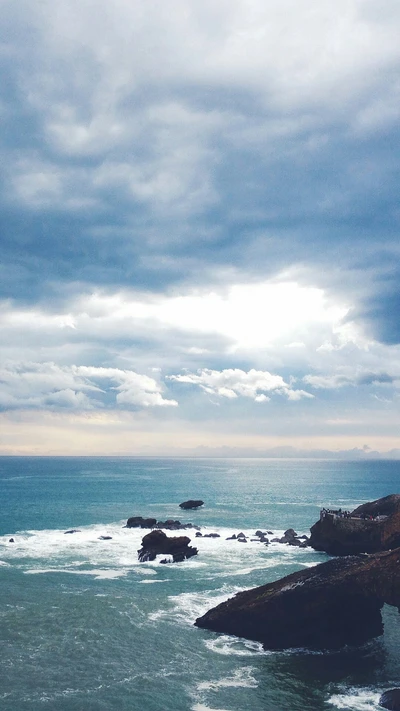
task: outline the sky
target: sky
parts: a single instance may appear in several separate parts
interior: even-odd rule
[[[116,0],[1,0],[0,255],[0,454],[43,455],[261,456],[400,457],[400,249],[399,232],[400,4],[395,0]]]

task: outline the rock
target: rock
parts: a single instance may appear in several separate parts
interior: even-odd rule
[[[72,534],[78,532],[82,532],[78,529],[71,529],[66,531],[65,530],[64,534]]]
[[[393,494],[378,500],[361,505],[351,512],[339,512],[334,513],[323,509],[319,521],[314,524],[311,529],[310,545],[316,550],[323,551],[333,555],[346,555],[364,552],[369,553],[392,549],[400,546],[400,494]]]
[[[203,537],[203,534],[199,531],[197,531],[195,535],[197,537]]]
[[[309,569],[298,571],[282,579],[254,589],[239,593],[234,597],[212,609],[195,621],[197,626],[225,634],[243,637],[261,642],[266,649],[278,649],[307,647],[313,649],[336,649],[346,645],[362,644],[383,633],[383,625],[380,612],[384,603],[400,607],[400,549],[366,556],[355,556],[333,559]]]
[[[241,532],[237,534],[237,539],[246,538],[245,534],[242,532]]]
[[[98,540],[112,540],[112,537],[107,535],[102,535],[98,537]]]
[[[379,700],[379,705],[391,711],[400,711],[400,688],[394,688],[383,693]]]
[[[152,528],[157,524],[157,520],[154,518],[144,518],[141,516],[136,516],[128,518],[125,528],[133,528],[137,527],[142,528]]]
[[[219,538],[220,536],[220,534],[216,533],[207,533],[209,534],[204,534],[203,538],[204,537],[211,538]]]
[[[238,536],[237,541],[242,543],[246,543],[248,542],[246,538],[244,537],[242,537]]]
[[[236,538],[236,534],[232,534],[232,536],[226,538],[226,540],[236,540],[237,536]]]
[[[167,554],[172,555],[173,562],[180,562],[197,554],[198,552],[197,548],[189,546],[190,538],[186,536],[172,537],[168,537],[163,531],[156,529],[144,536],[142,540],[142,547],[138,552],[138,557],[140,562],[150,561],[154,560],[158,554]]]
[[[203,505],[204,505],[204,501],[200,500],[189,500],[179,504],[179,507],[186,510],[187,509],[194,509],[198,508]]]
[[[271,531],[267,531],[267,534],[269,535],[273,535],[275,534]]]
[[[260,530],[258,530],[255,532],[255,536],[261,537],[267,535]]]
[[[14,538],[10,538],[8,542],[10,543],[14,543],[15,542]]]

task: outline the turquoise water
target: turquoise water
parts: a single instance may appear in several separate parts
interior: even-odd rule
[[[305,534],[318,517],[320,506],[349,508],[399,490],[400,463],[391,461],[359,462],[287,460],[88,458],[1,458],[0,463],[1,510],[0,531],[0,636],[3,654],[0,669],[0,708],[5,711],[136,711],[277,711],[340,709],[375,710],[381,690],[400,683],[400,618],[394,608],[385,608],[385,635],[366,646],[334,653],[314,654],[299,650],[271,654],[250,642],[197,629],[192,625],[197,616],[237,591],[261,584],[327,559],[323,553],[276,544],[266,547],[256,541],[245,544],[225,540],[232,533],[269,529],[278,535],[290,526]],[[220,532],[219,539],[198,539],[199,556],[181,564],[137,563],[137,552],[144,531],[122,528],[128,517],[136,515],[195,522],[205,532]],[[188,498],[204,499],[204,509],[182,513],[177,504]],[[111,541],[99,541],[100,534],[113,536]],[[69,528],[80,529],[76,534],[64,535]]]

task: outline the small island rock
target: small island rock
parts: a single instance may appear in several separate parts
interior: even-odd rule
[[[172,537],[168,537],[162,530],[153,530],[142,538],[142,547],[138,552],[139,561],[143,562],[155,560],[156,556],[160,554],[164,555],[168,554],[172,556],[173,562],[179,562],[198,554],[197,548],[189,546],[190,538],[186,536]]]
[[[194,509],[198,508],[203,505],[204,505],[204,501],[200,500],[188,500],[179,504],[179,507],[186,510],[187,509]]]

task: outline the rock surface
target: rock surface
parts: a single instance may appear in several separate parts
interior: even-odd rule
[[[198,508],[203,505],[204,505],[204,501],[200,500],[188,500],[179,504],[180,508],[185,509],[194,509]]]
[[[400,711],[400,688],[394,688],[383,693],[379,700],[379,705],[391,711]]]
[[[186,536],[172,537],[168,537],[162,530],[153,530],[142,538],[142,547],[138,552],[139,561],[143,562],[155,560],[156,556],[160,554],[172,556],[173,562],[180,562],[197,554],[198,552],[197,548],[189,546],[190,538]]]
[[[333,513],[322,511],[320,520],[313,525],[311,529],[310,545],[316,550],[323,551],[333,555],[347,555],[365,552],[370,553],[392,549],[400,546],[400,494],[393,494],[378,500],[361,505],[353,511],[345,514],[337,512]]]
[[[194,622],[197,626],[225,634],[230,634],[261,642],[266,649],[279,649],[305,647],[313,649],[336,649],[348,644],[361,644],[383,633],[383,625],[380,612],[384,603],[400,607],[400,549],[367,556],[355,556],[333,559],[309,569],[299,571],[272,583],[240,593],[209,611]]]
[[[169,519],[165,521],[159,521],[155,518],[145,518],[140,516],[129,517],[125,526],[127,528],[152,528],[172,530],[177,530],[191,528],[199,528],[191,523],[182,523],[178,520]]]

